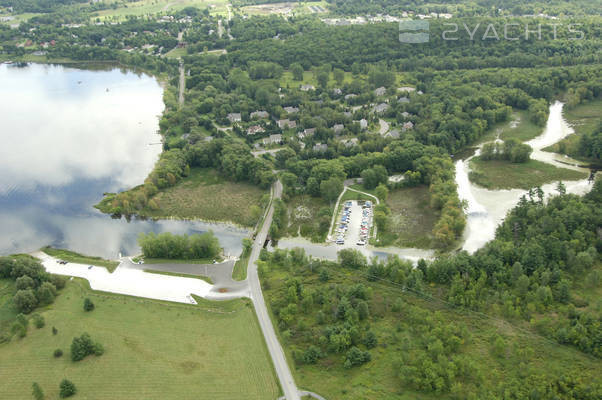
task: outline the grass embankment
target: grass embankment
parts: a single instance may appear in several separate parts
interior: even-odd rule
[[[592,133],[597,127],[600,122],[602,114],[602,100],[595,100],[577,106],[571,109],[563,109],[563,115],[565,119],[575,130],[575,134],[570,135],[559,142],[544,149],[544,151],[554,152],[567,155],[577,160],[589,163],[596,160],[585,158],[579,154],[579,143],[582,135]]]
[[[410,292],[381,283],[369,282],[354,271],[346,271],[332,268],[328,282],[320,282],[316,274],[297,275],[304,288],[311,288],[317,293],[327,293],[329,288],[361,283],[372,288],[372,297],[369,303],[370,317],[369,328],[377,337],[378,345],[370,351],[372,359],[364,365],[348,369],[343,366],[344,353],[330,353],[313,364],[296,364],[293,372],[298,386],[316,392],[328,399],[350,400],[355,399],[403,400],[449,399],[464,398],[469,389],[474,392],[479,389],[494,391],[503,385],[530,375],[560,376],[577,373],[584,382],[595,382],[602,371],[600,361],[579,351],[573,347],[560,345],[535,333],[526,322],[516,321],[511,323],[501,319],[486,317],[482,314],[455,310],[436,300],[426,300]],[[401,360],[423,350],[420,344],[426,332],[412,323],[409,309],[412,305],[426,311],[427,320],[440,312],[441,322],[436,330],[453,323],[466,333],[457,355],[469,358],[475,371],[470,373],[471,378],[463,379],[459,394],[441,393],[431,390],[418,391],[402,382],[399,375],[403,364]],[[280,330],[287,358],[291,361],[293,351],[303,351],[311,345],[317,345],[327,326],[317,324],[319,305],[314,304],[312,311],[296,313],[294,325],[303,329]],[[266,303],[271,306],[277,300],[287,296],[286,283],[292,276],[282,268],[269,268],[268,285],[263,281]],[[505,341],[505,353],[500,356],[493,352],[493,340],[498,334]],[[439,297],[445,297],[444,288],[433,287],[431,292]],[[400,298],[404,304],[400,311],[394,311],[392,307]]]
[[[237,281],[241,281],[246,279],[247,277],[247,268],[249,261],[250,255],[250,251],[249,254],[240,258],[241,259],[237,260],[234,266],[232,276],[233,280]]]
[[[423,186],[398,189],[394,190],[389,193],[386,203],[391,211],[387,220],[386,230],[378,232],[379,245],[384,246],[410,247],[427,249],[431,248],[435,248],[437,244],[432,233],[434,227],[439,218],[440,213],[430,206],[430,196],[428,187]]]
[[[31,383],[38,382],[49,399],[57,399],[59,382],[66,377],[77,386],[78,394],[73,398],[125,400],[136,398],[152,400],[180,400],[204,398],[229,400],[234,399],[260,399],[271,400],[278,397],[279,389],[269,356],[249,300],[221,302],[209,302],[201,300],[198,306],[177,304],[95,292],[85,289],[84,281],[76,280],[67,284],[52,306],[40,311],[47,323],[43,329],[35,329],[31,324],[25,338],[0,345],[0,364],[2,368],[0,391],[3,400],[19,400],[31,398]],[[105,354],[75,363],[70,360],[69,349],[72,339],[86,331],[106,348]],[[96,306],[94,312],[84,313],[82,306],[84,297],[90,297]],[[53,351],[60,347],[66,354],[60,358],[53,358]],[[51,333],[53,325],[59,330],[57,336]],[[0,288],[7,282],[0,280]]]
[[[152,210],[148,208],[141,210],[140,215],[156,218],[165,218],[172,217],[188,219],[199,219],[207,221],[228,221],[242,226],[253,227],[261,216],[263,207],[262,197],[268,192],[253,185],[246,183],[238,183],[229,181],[220,176],[218,172],[212,169],[193,168],[189,176],[174,186],[166,189],[153,197],[158,206],[158,210]]]
[[[61,249],[57,249],[49,247],[45,247],[41,250],[50,256],[70,262],[82,264],[87,264],[106,267],[111,273],[116,269],[120,262],[114,261],[106,260],[100,257],[96,257],[83,255],[72,251]]]
[[[471,171],[468,176],[472,182],[488,189],[511,189],[516,188],[525,190],[556,181],[566,181],[583,179],[587,177],[587,174],[577,171],[557,167],[535,160],[530,160],[525,163],[512,163],[508,161],[500,161],[496,160],[486,161],[481,160],[479,157],[474,157],[470,162]]]
[[[171,272],[154,270],[152,269],[144,269],[144,273],[145,272],[162,275],[180,277],[190,278],[203,280],[204,281],[210,284],[214,284],[211,278],[205,276],[180,273]]]

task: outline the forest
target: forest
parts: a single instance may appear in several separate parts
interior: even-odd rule
[[[592,192],[583,198],[566,194],[560,184],[557,193],[546,205],[537,188],[524,198],[498,229],[494,240],[471,256],[464,252],[430,261],[419,260],[415,269],[411,263],[394,257],[368,260],[355,250],[340,250],[337,263],[308,257],[302,249],[262,252],[259,273],[282,338],[302,377],[310,377],[319,372],[335,379],[348,375],[352,381],[349,390],[357,396],[356,379],[376,369],[384,376],[396,376],[395,384],[407,390],[454,398],[499,398],[503,396],[519,399],[548,398],[570,398],[593,399],[600,397],[602,388],[597,380],[602,347],[599,309],[588,304],[596,298],[584,296],[581,287],[599,287],[602,272],[598,256],[602,243],[597,232],[602,220],[599,204],[602,199],[602,180],[598,180]],[[595,357],[598,367],[578,377],[571,373],[571,364],[549,365],[547,370],[522,374],[514,368],[527,368],[533,356],[533,346],[547,345],[548,341],[573,348],[584,356],[573,355],[573,361]],[[338,393],[336,388],[325,383],[320,386],[324,393]],[[502,370],[507,378],[498,382],[495,377]],[[479,342],[486,332],[486,351]],[[355,374],[349,375],[343,371],[360,367]],[[489,353],[486,357],[479,355],[482,351]],[[509,326],[502,329],[500,321]]]

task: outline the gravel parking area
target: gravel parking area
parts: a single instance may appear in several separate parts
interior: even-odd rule
[[[367,243],[372,225],[372,203],[368,202],[351,200],[345,202],[340,215],[337,219],[337,224],[335,229],[334,238],[336,244],[346,247],[351,247],[362,246]]]

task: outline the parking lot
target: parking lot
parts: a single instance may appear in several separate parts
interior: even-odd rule
[[[368,243],[369,237],[373,222],[373,204],[369,201],[360,201],[353,200],[345,202],[339,216],[337,216],[337,222],[335,228],[334,235],[335,243],[339,245],[352,246],[362,246]]]

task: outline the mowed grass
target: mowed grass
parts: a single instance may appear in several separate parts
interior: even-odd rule
[[[439,217],[439,212],[430,206],[430,195],[427,186],[421,186],[392,190],[389,194],[386,203],[391,211],[388,221],[388,226],[386,232],[379,232],[380,245],[392,245],[400,247],[427,248],[434,248],[436,244],[432,235],[432,231]]]
[[[123,20],[128,16],[147,16],[163,13],[168,14],[171,12],[177,11],[187,7],[195,7],[201,9],[209,8],[211,13],[222,13],[226,12],[227,0],[141,0],[139,1],[118,3],[118,7],[99,11],[92,14],[94,18],[118,20]]]
[[[510,122],[504,123],[500,128],[499,135],[501,140],[516,139],[523,142],[528,141],[538,136],[542,133],[544,128],[533,123],[530,119],[529,113],[525,111],[515,111],[512,116]]]
[[[190,175],[178,184],[159,193],[153,198],[159,206],[159,210],[144,209],[142,215],[153,217],[170,217],[196,219],[208,221],[225,221],[244,226],[254,226],[258,220],[258,216],[253,213],[252,207],[257,206],[263,209],[262,198],[268,191],[251,184],[232,182],[224,179],[213,169],[199,169],[191,169]]]
[[[46,321],[46,326],[40,330],[30,325],[27,337],[0,345],[0,362],[2,374],[0,393],[3,400],[16,400],[31,399],[31,382],[38,382],[44,391],[47,399],[58,399],[58,383],[64,378],[70,379],[77,387],[78,393],[73,399],[149,400],[248,399],[274,400],[278,397],[279,389],[266,347],[250,302],[246,300],[226,302],[203,302],[198,306],[161,302],[116,295],[107,295],[83,289],[78,281],[70,281],[51,307],[41,312]],[[77,363],[71,362],[69,349],[72,338],[86,332],[105,346],[105,354],[99,357],[91,356]],[[85,313],[82,308],[84,297],[90,297],[97,307],[93,312]],[[53,358],[53,351],[60,347],[65,353],[62,358]],[[52,335],[52,326],[58,329],[58,335]]]
[[[109,272],[113,272],[119,264],[119,262],[115,261],[106,260],[102,258],[98,257],[88,256],[77,253],[72,251],[61,249],[57,249],[49,247],[45,247],[41,250],[45,253],[53,257],[67,261],[75,263],[84,264],[89,264],[99,266],[103,266],[107,268]]]
[[[531,160],[525,163],[513,163],[506,161],[499,161],[495,160],[487,161],[483,161],[479,157],[475,157],[470,161],[471,171],[468,176],[472,182],[489,189],[509,189],[516,188],[525,190],[556,181],[566,181],[583,179],[587,177],[586,173],[557,167],[535,160]]]

